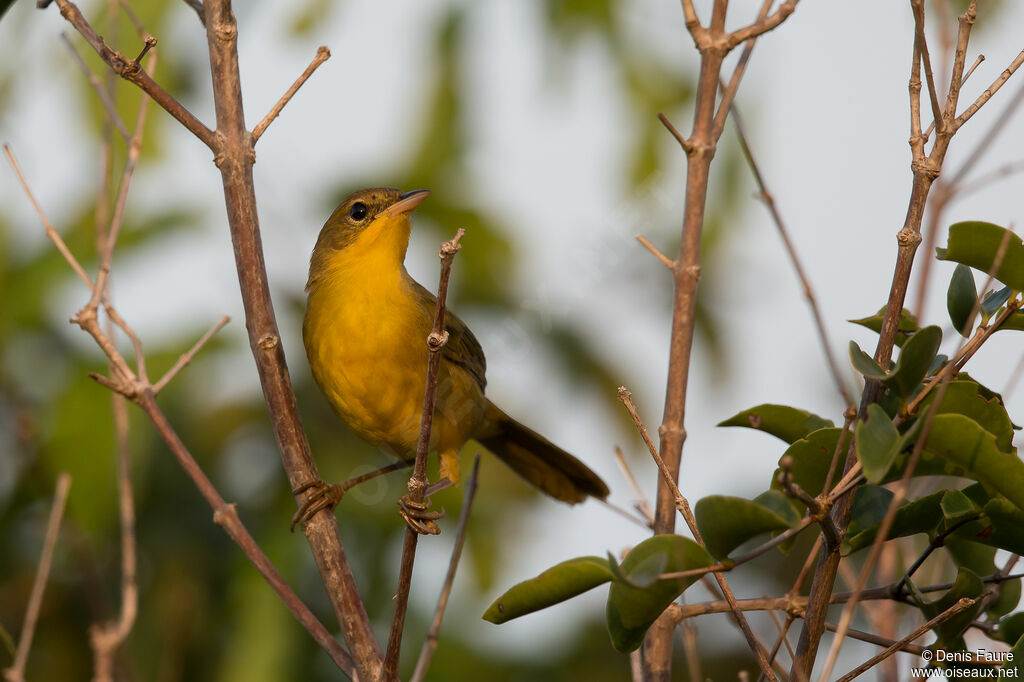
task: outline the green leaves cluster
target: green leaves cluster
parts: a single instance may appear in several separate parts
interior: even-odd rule
[[[855,342],[850,342],[851,365],[866,379],[881,384],[881,397],[849,430],[836,427],[833,422],[806,410],[767,403],[743,411],[718,424],[754,429],[776,437],[787,444],[767,490],[751,499],[713,494],[698,501],[694,512],[704,547],[679,536],[658,535],[638,544],[619,565],[613,558],[583,557],[566,561],[510,589],[495,602],[483,617],[497,624],[565,600],[605,583],[611,583],[606,616],[613,645],[622,652],[637,649],[650,625],[697,577],[670,574],[718,563],[726,571],[764,551],[789,551],[792,538],[803,526],[808,503],[818,509],[841,477],[851,441],[865,481],[856,488],[851,522],[842,541],[842,552],[849,554],[872,546],[895,497],[885,485],[903,477],[913,457],[913,478],[944,476],[940,484],[950,486],[896,507],[887,540],[923,534],[929,539],[927,552],[944,551],[959,570],[954,585],[940,594],[923,593],[910,576],[900,587],[928,620],[964,597],[978,600],[972,607],[936,628],[937,647],[964,649],[963,633],[983,608],[999,624],[995,635],[1024,651],[1024,619],[1018,615],[998,620],[1014,609],[1021,595],[1021,579],[1002,580],[997,599],[979,600],[996,574],[996,549],[1024,555],[1024,465],[1012,444],[1014,428],[1001,397],[968,375],[947,367],[951,361],[939,353],[943,333],[938,326],[919,327],[912,314],[902,311],[896,337],[899,356],[884,369]],[[1024,288],[1024,246],[1018,236],[989,223],[958,223],[950,228],[949,247],[939,250],[939,258],[958,262],[949,287],[948,307],[954,327],[967,337],[979,312],[983,326],[1000,320],[1000,328],[1016,329],[1020,291]],[[979,297],[971,268],[982,270],[1007,285]],[[735,554],[742,545],[782,534],[787,535],[746,555]],[[880,333],[886,311],[853,322]],[[950,485],[950,476],[968,480],[968,484]]]

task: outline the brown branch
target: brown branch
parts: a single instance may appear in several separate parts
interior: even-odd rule
[[[636,498],[634,505],[637,510],[644,516],[648,523],[649,527],[653,527],[654,521],[653,511],[646,499],[642,490],[620,448],[615,445],[614,452],[617,461],[628,483],[632,489]]]
[[[795,9],[799,0],[785,0],[773,14],[761,20],[728,34],[727,39],[728,49],[772,30],[782,24]]]
[[[459,242],[466,230],[459,228],[454,238],[442,244],[439,253],[441,267],[435,313],[432,330],[426,340],[429,354],[420,430],[416,452],[414,471],[408,485],[412,502],[422,503],[427,486],[426,465],[433,419],[441,355],[448,336],[445,326],[446,300],[449,280],[454,256],[461,247]],[[410,526],[406,528],[394,613],[385,656],[382,676],[385,682],[398,679],[398,662],[410,589],[418,535]]]
[[[853,405],[853,400],[844,382],[827,333],[819,305],[808,276],[803,267],[782,217],[777,207],[773,196],[768,189],[750,148],[738,110],[733,106],[731,111],[733,123],[737,133],[741,148],[757,184],[760,198],[768,210],[783,242],[785,248],[802,287],[804,295],[811,309],[812,316],[822,349],[834,381],[845,405]]]
[[[915,40],[918,46],[917,48],[921,55],[932,113],[937,129],[940,134],[944,132],[946,127],[938,100],[938,95],[934,79],[925,31],[925,24],[923,0],[911,0],[911,6],[915,22]]]
[[[56,0],[62,15],[87,41],[110,68],[121,77],[136,84],[164,109],[212,150],[217,151],[220,145],[216,133],[208,128],[179,102],[163,89],[140,67],[139,63],[126,57],[122,52],[112,49],[94,30],[74,3],[69,0]]]
[[[713,125],[713,136],[717,139],[722,134],[727,116],[733,111],[733,102],[756,42],[756,35],[747,40],[727,85],[722,85],[721,78],[719,82],[721,97]],[[766,18],[774,0],[764,0],[758,15],[757,21],[762,21]]]
[[[315,70],[331,56],[329,49],[325,46],[320,46],[315,57],[300,76],[289,88],[285,93],[252,131],[252,143],[255,144],[267,128],[279,114],[304,83],[311,77]]]
[[[674,261],[666,256],[659,250],[643,235],[636,236],[636,240],[643,246],[664,265],[671,270],[675,267],[675,261]]]
[[[16,651],[12,665],[3,671],[5,681],[10,682],[24,682],[24,672],[36,627],[61,523],[71,482],[69,473],[63,472],[58,475],[56,487],[47,525],[42,552],[32,586]]]
[[[209,0],[204,4],[217,125],[215,161],[221,171],[226,209],[245,315],[245,324],[275,436],[291,490],[299,490],[306,482],[320,480],[300,419],[271,298],[262,247],[252,169],[254,158],[251,137],[245,126],[237,52],[238,29],[228,0]],[[329,512],[315,514],[303,527],[332,605],[360,678],[368,682],[378,678],[381,664],[381,654],[340,540],[335,516]],[[301,507],[316,491],[308,488],[297,495],[296,504]]]
[[[230,321],[230,317],[225,315],[198,340],[186,353],[182,354],[172,367],[153,385],[153,391],[158,394],[175,376],[191,362],[204,345],[210,341],[214,335]]]
[[[185,471],[215,512],[214,520],[225,529],[301,623],[338,666],[351,677],[355,677],[355,668],[349,656],[281,577],[240,521],[233,505],[226,504],[172,428],[156,403],[152,388],[145,379],[134,374],[112,341],[99,324],[97,310],[100,304],[95,292],[99,285],[90,283],[93,293],[89,302],[72,320],[91,336],[107,356],[115,379],[91,375],[100,383],[134,401],[145,411]],[[39,216],[49,235],[74,270],[78,263],[63,243],[38,205]],[[108,301],[103,304],[112,320],[121,319]],[[17,166],[10,149],[5,150],[17,172]],[[32,198],[31,190],[23,180],[26,193]]]
[[[146,387],[138,396],[136,402],[151,419],[159,434],[214,512],[213,519],[216,524],[222,527],[248,558],[296,618],[328,654],[338,667],[350,677],[354,677],[356,672],[352,659],[284,580],[242,523],[237,513],[236,505],[227,503],[221,496],[179,437],[158,405],[151,387]]]
[[[922,636],[930,630],[938,626],[949,619],[973,606],[976,600],[967,598],[962,598],[941,613],[920,626],[907,636],[895,642],[877,655],[866,661],[847,674],[841,677],[837,682],[849,682],[903,648],[907,644]],[[822,679],[826,679],[823,675]]]
[[[112,409],[115,428],[117,459],[117,480],[121,538],[121,605],[118,619],[112,622],[92,625],[89,630],[90,642],[94,655],[93,682],[111,682],[114,678],[114,657],[117,650],[131,632],[137,616],[138,604],[137,563],[135,529],[135,510],[131,478],[131,453],[128,438],[129,429],[128,406],[124,398],[116,394],[111,394]]]
[[[683,150],[688,154],[692,152],[693,146],[680,132],[663,113],[659,113],[657,116],[659,120],[678,142]]]
[[[410,682],[423,682],[439,642],[439,634],[444,615],[451,592],[466,537],[470,514],[477,489],[480,458],[479,452],[475,457],[471,473],[467,481],[453,548],[446,577],[439,597],[433,620],[423,644]]]
[[[1009,65],[978,98],[961,113],[954,121],[954,128],[958,129],[970,119],[1007,81],[1020,66],[1024,61],[1024,50],[1022,50]]]
[[[61,32],[60,37],[72,56],[74,61],[98,96],[108,118],[126,143],[130,140],[131,135],[117,111],[116,107],[102,79],[93,72],[82,58],[65,33]]]
[[[9,145],[5,143],[3,149],[15,174],[44,227],[46,234],[54,244],[60,253],[69,264],[76,275],[91,289],[93,285],[92,280],[70,251],[59,233],[49,221],[26,180],[16,159]]]
[[[657,465],[667,486],[671,492],[675,506],[684,519],[695,539],[703,548],[705,545],[689,504],[680,491],[673,476],[649,435],[632,401],[630,392],[624,387],[618,389],[618,398],[626,408]],[[764,674],[770,680],[777,680],[768,662],[765,649],[754,634],[739,608],[735,606],[736,600],[722,572],[716,570],[713,575],[728,603],[734,606],[732,613],[736,623],[744,635]]]

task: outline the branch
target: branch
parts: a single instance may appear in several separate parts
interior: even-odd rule
[[[704,542],[688,502],[681,493],[672,475],[650,437],[632,401],[630,392],[624,387],[618,389],[618,398],[625,406],[657,465],[675,501],[676,507],[699,544],[704,547]],[[736,605],[736,600],[723,574],[716,570],[714,577],[726,599],[732,608],[732,615],[758,661],[764,675],[770,680],[777,680],[767,659],[766,651],[752,631],[741,611]]]
[[[182,354],[172,367],[153,385],[153,391],[158,394],[175,376],[191,362],[204,345],[210,341],[214,335],[230,321],[230,317],[225,315],[198,340],[186,353]]]
[[[277,117],[303,84],[309,79],[317,68],[331,56],[329,49],[325,45],[318,48],[316,56],[305,70],[252,131],[252,141],[254,145],[266,129]]]
[[[467,482],[459,520],[456,530],[456,536],[445,580],[440,594],[432,623],[422,646],[412,677],[410,682],[423,682],[432,660],[439,641],[439,634],[443,618],[451,592],[466,537],[470,514],[477,489],[480,458],[479,452],[474,460],[473,468]]]
[[[941,613],[920,626],[907,636],[895,642],[877,655],[866,661],[847,674],[840,678],[837,682],[849,682],[903,648],[903,647],[949,619],[973,606],[976,600],[967,598],[962,598]]]
[[[676,262],[666,256],[659,250],[643,235],[636,236],[636,240],[643,246],[664,265],[671,270],[675,267]]]
[[[1010,64],[976,100],[963,111],[954,121],[954,129],[958,129],[972,117],[1007,81],[1020,66],[1024,61],[1024,49],[1014,59]]]
[[[62,15],[86,40],[117,75],[137,85],[163,108],[212,150],[218,151],[220,143],[216,133],[208,128],[179,102],[164,90],[142,69],[137,61],[128,59],[124,54],[110,47],[96,32],[84,17],[76,5],[69,0],[56,0]]]
[[[24,682],[24,672],[41,606],[69,490],[72,479],[68,473],[62,472],[58,477],[54,497],[49,516],[42,552],[31,590],[22,628],[12,666],[4,670],[4,677],[7,682]]]
[[[233,505],[228,505],[221,497],[172,428],[155,401],[153,390],[146,379],[135,375],[99,323],[97,313],[99,302],[96,292],[99,283],[89,285],[93,292],[89,302],[72,320],[93,338],[107,356],[116,379],[94,376],[100,383],[136,402],[148,415],[182,467],[214,510],[214,520],[225,529],[301,623],[338,666],[351,677],[355,676],[354,666],[350,657],[285,582],[253,539],[239,519]],[[82,270],[76,261],[40,208],[36,205],[41,220],[54,243],[76,271]],[[30,199],[33,194],[21,175],[11,151],[5,145],[5,150]],[[112,320],[121,319],[109,301],[103,304]],[[90,282],[83,270],[80,275]]]
[[[291,490],[300,489],[306,483],[320,479],[299,415],[273,306],[263,254],[252,170],[254,157],[251,136],[245,127],[237,51],[238,28],[228,0],[208,0],[204,4],[217,125],[215,160],[221,173],[228,221],[245,315],[245,324],[278,447]],[[317,513],[302,526],[360,678],[366,682],[378,679],[381,663],[381,653],[338,534],[337,521],[332,513]],[[300,508],[317,492],[311,487],[295,496]]]
[[[733,104],[731,110],[732,118],[742,150],[757,184],[760,198],[768,209],[802,287],[804,295],[811,309],[813,319],[825,357],[834,381],[845,405],[853,405],[853,400],[845,385],[826,330],[823,317],[811,284],[793,244],[773,196],[768,189],[750,148],[738,110]]]
[[[408,483],[411,498],[415,503],[423,502],[427,486],[426,465],[434,412],[441,355],[448,336],[445,326],[446,300],[449,280],[454,256],[462,246],[458,243],[466,230],[459,228],[454,238],[442,244],[439,253],[441,261],[440,277],[432,330],[427,338],[429,354],[420,430],[413,474]],[[383,681],[398,680],[398,663],[418,536],[411,526],[406,529],[393,617],[383,668]]]
[[[654,523],[654,513],[646,499],[640,486],[622,452],[621,448],[617,446],[614,449],[616,459],[628,483],[632,489],[636,498],[634,505],[637,510],[642,514],[647,521],[649,528],[652,528]]]
[[[764,19],[737,30],[728,35],[727,42],[728,49],[731,49],[737,45],[750,39],[755,38],[777,27],[787,19],[794,11],[799,0],[786,0],[774,13]]]
[[[97,94],[108,118],[126,143],[130,140],[131,135],[117,111],[116,107],[102,81],[89,67],[79,54],[65,33],[61,32],[60,37],[73,57],[76,64],[85,76],[91,86]]]
[[[943,134],[946,128],[945,121],[939,106],[937,90],[935,84],[924,27],[925,22],[924,15],[923,0],[911,0],[911,6],[915,22],[915,40],[922,59],[931,108],[936,127],[939,134]]]

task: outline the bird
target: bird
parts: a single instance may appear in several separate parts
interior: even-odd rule
[[[432,329],[437,297],[410,277],[404,263],[411,233],[411,213],[430,195],[430,190],[401,191],[391,188],[370,188],[353,192],[341,202],[322,227],[311,255],[302,335],[311,373],[336,414],[362,439],[399,459],[381,472],[413,463],[419,434],[429,352],[426,340]],[[463,320],[448,310],[444,322],[449,339],[442,349],[429,451],[439,457],[439,480],[428,491],[460,482],[459,450],[473,439],[529,483],[555,499],[575,505],[589,497],[604,500],[610,492],[603,480],[580,460],[506,414],[486,397],[486,359],[480,344]],[[330,485],[318,481],[304,487],[320,486],[322,495],[310,498],[296,517],[304,521],[323,508],[334,508],[347,488],[346,482]],[[415,531],[435,533],[437,512],[401,514]]]

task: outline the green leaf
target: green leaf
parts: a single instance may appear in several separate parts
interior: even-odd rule
[[[947,383],[945,394],[935,414],[960,414],[970,418],[995,437],[997,445],[1001,451],[1008,452],[1012,449],[1013,427],[1000,396],[984,389],[976,382],[962,374],[958,378]],[[922,402],[917,411],[919,415],[927,415],[938,391],[933,391]]]
[[[981,512],[970,499],[962,492],[958,490],[950,490],[944,494],[940,505],[943,516],[948,523],[953,524],[971,516],[976,516]]]
[[[703,498],[697,502],[694,513],[708,552],[713,556],[720,559],[728,557],[729,553],[744,543],[761,534],[789,528],[791,524],[787,519],[774,511],[754,501],[742,498],[718,495]]]
[[[688,587],[698,580],[700,576],[694,575],[690,577],[660,580],[645,589],[638,589],[621,582],[613,582],[610,588],[606,611],[607,623],[613,646],[619,651],[625,653],[635,650],[640,646],[649,627],[665,609]],[[705,550],[693,541],[678,535],[656,535],[635,546],[621,563],[622,570],[628,575],[652,555],[662,554],[668,557],[664,572],[678,572],[712,565],[713,560]]]
[[[638,564],[627,574],[618,563],[612,553],[608,552],[608,564],[613,576],[613,581],[617,581],[638,589],[643,589],[653,584],[664,571],[669,557],[664,553],[650,555]]]
[[[941,340],[941,330],[936,326],[929,326],[918,331],[907,341],[901,350],[899,358],[892,373],[882,381],[886,386],[904,398],[912,394],[927,374],[936,356]]]
[[[583,593],[605,582],[612,580],[613,574],[606,559],[594,556],[586,556],[572,559],[556,565],[533,578],[515,585],[494,601],[483,615],[484,619],[497,625],[529,613],[543,609]]]
[[[855,429],[855,448],[857,457],[861,464],[866,478],[873,483],[879,483],[884,479],[900,450],[902,440],[898,430],[880,405],[872,403],[868,408],[867,420],[859,422]]]
[[[995,437],[972,419],[960,414],[942,414],[934,417],[924,453],[939,456],[961,469],[964,475],[982,483],[1002,494],[1020,509],[1024,509],[1024,463],[1017,457],[1015,449],[1011,448],[1009,452],[1002,452],[997,445]]]
[[[916,590],[912,582],[908,583],[918,602],[921,611],[925,619],[934,618],[955,604],[962,598],[978,599],[984,589],[984,585],[979,577],[968,569],[960,568],[952,588],[939,598],[929,602],[921,593]],[[940,624],[935,630],[938,636],[940,646],[949,645],[960,637],[977,615],[981,607],[980,600],[972,606]]]
[[[865,529],[877,526],[883,519],[894,495],[891,491],[881,486],[867,484],[859,486],[856,490],[850,523],[848,529],[848,533],[854,535]]]
[[[981,307],[982,314],[989,317],[1005,303],[1008,301],[1011,295],[1011,289],[1008,285],[1000,289],[989,292],[984,298]]]
[[[1019,612],[1004,618],[1000,621],[995,634],[995,638],[1012,645],[1024,636],[1024,612]]]
[[[1024,636],[1020,636],[1008,653],[1006,661],[1000,668],[1007,671],[1005,677],[1010,678],[1009,670],[1014,670],[1012,677],[1017,678],[1024,677]]]
[[[719,423],[718,426],[739,426],[760,430],[775,436],[790,444],[818,429],[833,426],[833,422],[807,411],[784,405],[763,404],[743,411]]]
[[[892,538],[905,537],[921,533],[931,533],[943,519],[940,504],[944,492],[940,491],[926,497],[906,503],[898,509],[887,537]],[[879,527],[877,523],[870,527],[856,532],[851,531],[843,541],[848,554],[871,545],[876,537]]]
[[[790,527],[795,526],[800,522],[801,516],[794,508],[787,496],[778,490],[767,490],[753,499],[754,502],[769,509],[779,516],[785,519]]]
[[[999,330],[1009,330],[1024,331],[1024,313],[1019,311],[1015,311],[1000,325]]]
[[[850,340],[849,350],[851,362],[855,370],[869,379],[884,380],[887,376],[886,372],[875,362],[873,358],[862,350],[856,342]]]
[[[795,441],[785,452],[783,456],[791,456],[793,463],[791,470],[793,481],[813,496],[821,492],[837,446],[842,430],[836,427],[828,427],[813,432],[805,438]],[[778,468],[773,475],[771,487],[776,490],[780,489],[777,481],[779,470]]]
[[[918,330],[917,322],[915,317],[905,309],[902,309],[895,339],[895,345],[900,348],[906,340]],[[865,327],[879,334],[883,324],[885,311],[885,307],[882,307],[874,316],[858,319],[848,320],[851,322]]]
[[[990,223],[978,221],[959,222],[950,226],[947,248],[937,248],[937,257],[941,260],[956,261],[992,275],[1016,291],[1024,290],[1024,245],[1019,237],[1003,227]],[[993,267],[1003,242],[1006,246],[998,271],[993,272]]]
[[[951,278],[947,293],[947,310],[955,330],[963,336],[969,336],[972,324],[971,316],[977,301],[977,294],[975,282],[971,269],[965,265],[958,263]]]

